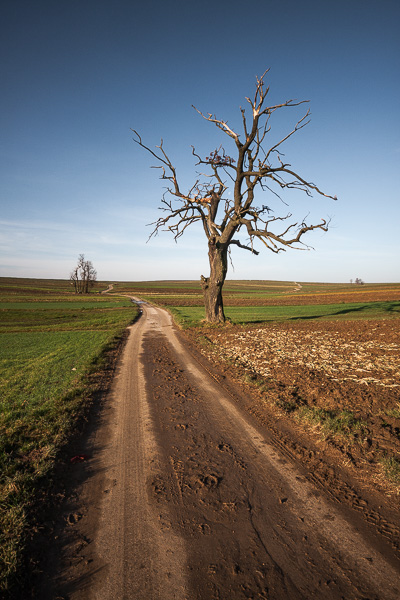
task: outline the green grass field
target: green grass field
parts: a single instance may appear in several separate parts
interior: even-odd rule
[[[30,512],[37,491],[43,484],[52,468],[57,453],[71,434],[73,427],[94,390],[87,376],[102,368],[104,352],[119,339],[126,327],[137,316],[137,309],[128,299],[90,294],[86,296],[75,296],[65,282],[51,281],[21,280],[21,288],[14,281],[0,279],[0,540],[0,591],[9,592],[10,582],[17,569],[23,551],[25,534],[30,522]]]
[[[226,317],[234,324],[249,324],[312,319],[323,319],[327,320],[338,319],[360,319],[371,318],[375,319],[400,316],[400,301],[388,302],[350,303],[288,306],[229,307],[225,308]],[[168,308],[182,327],[191,327],[199,325],[204,318],[204,311],[202,307],[192,306],[172,307]]]

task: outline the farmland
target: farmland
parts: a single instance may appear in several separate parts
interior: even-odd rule
[[[224,305],[227,318],[232,324],[245,324],[307,319],[344,320],[399,317],[400,313],[400,285],[390,284],[373,284],[369,285],[300,283],[259,281],[227,281],[224,287]],[[134,294],[154,303],[169,309],[183,328],[199,325],[204,317],[203,301],[199,282],[155,282],[121,283],[116,284],[115,289],[122,292]]]
[[[93,293],[86,296],[75,296],[66,281],[0,279],[0,361],[1,369],[0,392],[0,504],[1,508],[0,521],[1,534],[0,545],[0,561],[4,568],[0,579],[5,589],[8,576],[16,570],[37,491],[44,483],[51,470],[58,452],[71,434],[73,428],[99,383],[95,376],[105,364],[105,355],[121,337],[127,325],[132,322],[138,311],[127,298],[112,298]]]
[[[250,410],[268,423],[290,421],[317,444],[333,448],[346,466],[362,473],[367,482],[385,493],[394,494],[400,490],[400,284],[365,285],[259,281],[227,281],[224,290],[224,304],[228,322],[225,327],[205,325],[200,283],[194,281],[114,282],[112,293],[99,294],[108,287],[108,283],[99,283],[95,291],[86,296],[73,294],[68,281],[36,280],[4,278],[0,282],[0,362],[2,375],[0,382],[0,493],[1,521],[0,560],[5,566],[2,576],[3,590],[7,587],[7,577],[17,570],[38,491],[45,488],[60,450],[73,435],[75,425],[89,405],[101,379],[107,356],[138,312],[126,295],[132,295],[165,307],[204,356],[249,389],[255,400]]]
[[[318,321],[288,322],[253,328],[240,327],[227,332],[208,331],[203,338],[207,341],[204,352],[209,353],[258,387],[264,404],[274,408],[278,414],[286,415],[338,449],[343,454],[343,459],[364,470],[367,464],[376,483],[386,477],[393,490],[400,490],[400,464],[398,460],[400,445],[400,319],[365,319],[357,322],[356,328],[353,321]]]
[[[224,302],[228,325],[223,328],[208,325],[202,322],[204,314],[199,286],[190,281],[187,286],[158,282],[154,284],[142,283],[135,286],[134,292],[170,310],[187,334],[202,348],[203,354],[257,391],[260,400],[256,412],[272,411],[278,419],[289,419],[315,439],[336,449],[344,462],[365,475],[369,482],[393,492],[400,491],[400,284],[327,284],[287,282],[237,282],[227,281]]]

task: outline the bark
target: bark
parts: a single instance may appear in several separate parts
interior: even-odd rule
[[[205,307],[205,321],[212,323],[225,323],[225,318],[223,304],[222,290],[227,272],[227,252],[228,246],[220,244],[213,236],[209,241],[208,246],[208,252],[210,268],[210,276],[207,278],[201,275],[201,283],[203,292]]]

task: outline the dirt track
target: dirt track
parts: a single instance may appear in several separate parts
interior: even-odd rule
[[[53,585],[59,598],[100,600],[123,599],[147,600],[325,599],[397,600],[400,596],[400,559],[396,550],[359,511],[343,508],[309,478],[307,469],[292,461],[285,449],[281,452],[271,432],[240,407],[247,401],[226,381],[223,386],[188,352],[173,328],[167,312],[143,304],[143,315],[131,329],[110,397],[104,408],[101,425],[92,437],[87,476],[80,490],[74,511],[69,517],[69,527],[75,529],[74,541],[68,549],[63,571]]]

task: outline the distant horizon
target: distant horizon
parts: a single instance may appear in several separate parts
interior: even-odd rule
[[[312,283],[330,285],[336,285],[340,284],[347,285],[357,285],[361,287],[364,285],[400,285],[400,281],[365,281],[361,284],[354,281],[332,281],[296,279],[257,279],[253,278],[249,279],[241,278],[228,278],[225,280],[225,284],[230,281],[258,282],[291,283]],[[181,279],[177,278],[163,279],[139,279],[135,280],[125,279],[114,279],[97,279],[95,283],[146,283],[181,282],[200,283],[200,278],[196,279]],[[49,277],[42,276],[34,277],[12,276],[6,276],[0,275],[0,279],[42,280],[47,281],[61,281],[70,282],[69,278]]]
[[[173,280],[176,271],[183,280],[209,273],[207,238],[200,222],[189,226],[177,245],[171,232],[148,238],[158,219],[166,182],[161,180],[153,157],[134,142],[132,130],[138,131],[145,145],[154,150],[161,143],[175,166],[181,192],[187,195],[200,177],[193,149],[203,158],[222,145],[227,154],[237,161],[237,144],[195,111],[215,115],[244,137],[241,108],[250,111],[246,97],[253,98],[257,79],[269,68],[265,83],[269,88],[267,104],[272,107],[295,98],[299,105],[271,112],[264,150],[273,149],[283,138],[282,155],[293,170],[328,196],[308,196],[296,189],[266,188],[255,196],[253,208],[267,206],[272,215],[267,229],[279,236],[291,223],[295,233],[302,224],[329,222],[329,232],[317,229],[301,239],[316,251],[290,251],[273,254],[257,239],[253,240],[259,258],[236,246],[231,251],[228,278],[293,281],[293,274],[305,281],[347,282],[352,278],[388,283],[400,281],[400,199],[398,181],[400,150],[400,63],[400,2],[392,0],[353,2],[346,1],[287,0],[284,4],[261,2],[248,9],[238,0],[204,1],[198,6],[182,5],[181,1],[138,3],[131,0],[89,0],[77,3],[3,0],[0,27],[0,46],[3,92],[0,96],[0,277],[67,278],[82,252],[104,280],[135,281]],[[224,174],[224,200],[232,200],[233,182]],[[310,122],[287,139],[310,108]],[[234,237],[244,245],[249,245],[247,228]]]

